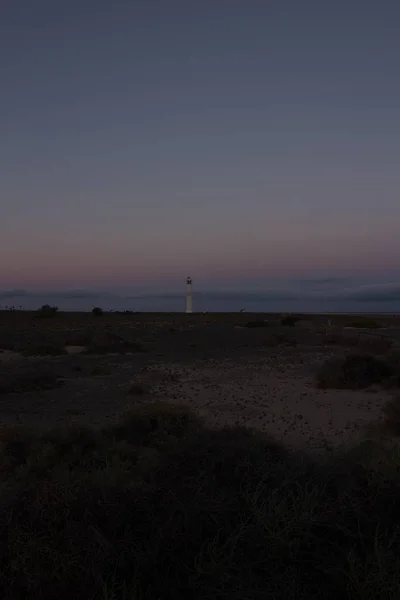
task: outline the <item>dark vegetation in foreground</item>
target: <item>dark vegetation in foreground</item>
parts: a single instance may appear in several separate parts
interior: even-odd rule
[[[321,367],[317,375],[317,386],[324,389],[363,389],[375,384],[382,384],[388,388],[395,388],[400,387],[400,352],[391,352],[384,356],[377,357],[370,354],[350,354],[341,358],[332,358],[327,360]]]
[[[71,427],[42,432],[21,427],[1,431],[1,493],[0,596],[5,599],[34,598],[67,600],[110,599],[262,599],[394,599],[400,597],[400,536],[398,507],[400,503],[400,453],[391,450],[383,460],[367,461],[367,456],[378,457],[377,451],[357,448],[323,463],[292,454],[263,436],[242,429],[209,430],[196,416],[179,407],[153,405],[131,412],[118,423],[99,429]],[[395,401],[386,415],[387,422],[400,412]]]

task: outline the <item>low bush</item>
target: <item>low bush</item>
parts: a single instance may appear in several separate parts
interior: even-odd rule
[[[93,376],[98,377],[102,377],[109,376],[112,372],[109,365],[105,364],[98,364],[93,367],[90,371],[90,375]]]
[[[383,414],[384,418],[383,423],[384,426],[388,432],[397,436],[400,435],[400,396],[396,396],[389,401],[383,408]]]
[[[84,347],[90,344],[93,336],[89,333],[81,332],[74,333],[68,333],[65,338],[65,346],[71,346]]]
[[[67,354],[67,352],[64,346],[48,345],[42,345],[38,346],[30,346],[26,348],[22,351],[23,356],[61,356]]]
[[[137,396],[138,396],[144,395],[150,392],[149,391],[143,384],[137,383],[133,383],[129,388],[128,392],[130,395]]]
[[[358,337],[352,337],[344,335],[338,333],[334,334],[330,334],[328,333],[324,339],[325,344],[331,346],[337,346],[347,348],[353,348],[358,345],[360,341]]]
[[[61,387],[64,383],[64,380],[55,375],[50,373],[51,374],[41,374],[25,376],[6,377],[0,381],[0,394],[14,393],[19,394],[30,392],[35,392],[49,390]]]
[[[382,324],[378,322],[368,318],[364,318],[360,317],[353,321],[351,321],[346,325],[349,327],[356,328],[375,329],[382,328]]]
[[[136,600],[251,598],[306,599],[394,600],[400,596],[399,470],[393,469],[380,479],[355,458],[315,465],[309,458],[293,455],[267,437],[242,429],[209,430],[198,417],[178,406],[156,405],[139,408],[111,426],[95,429],[73,425],[42,432],[29,428],[4,428],[0,433],[0,480],[3,488],[0,500],[0,593],[3,598]]]
[[[290,337],[280,334],[276,334],[274,337],[277,344],[277,345],[282,346],[291,347],[295,347],[298,345],[296,340]]]
[[[36,316],[44,318],[54,317],[57,314],[58,310],[58,306],[52,306],[48,304],[46,304],[37,310]]]
[[[85,353],[94,355],[115,354],[120,354],[144,352],[145,348],[141,343],[123,338],[118,335],[108,332],[104,332],[104,333],[93,336],[86,345]]]
[[[282,317],[281,324],[282,326],[291,327],[295,327],[296,324],[300,319],[301,321],[301,317],[293,316],[288,316],[283,318]]]
[[[104,312],[102,308],[100,307],[94,307],[92,311],[92,315],[97,317],[102,316],[103,316]]]
[[[266,327],[266,323],[265,320],[263,320],[259,319],[259,320],[248,321],[245,325],[245,327],[250,328],[255,328]]]
[[[358,341],[357,348],[358,351],[363,351],[372,355],[377,354],[385,355],[385,354],[389,353],[393,346],[393,342],[388,339],[384,339],[376,337],[369,337],[371,338],[362,339]]]
[[[326,361],[317,373],[317,383],[318,387],[326,389],[362,389],[374,384],[383,382],[394,375],[394,368],[388,361],[365,354],[351,354],[343,358],[333,358]]]

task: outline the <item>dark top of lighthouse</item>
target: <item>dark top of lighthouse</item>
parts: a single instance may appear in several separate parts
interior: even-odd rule
[[[191,277],[187,277],[186,282],[186,284],[192,284],[192,280]]]

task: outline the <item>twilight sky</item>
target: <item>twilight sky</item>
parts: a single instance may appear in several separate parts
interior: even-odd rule
[[[330,2],[297,0],[1,0],[0,9],[0,288],[52,289],[74,287],[120,288],[178,286],[189,273],[201,288],[260,288],[273,280],[330,277],[396,281],[400,274],[400,38],[399,34],[400,4],[394,0],[359,0]]]

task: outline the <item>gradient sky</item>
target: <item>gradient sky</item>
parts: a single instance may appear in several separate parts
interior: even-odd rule
[[[203,286],[259,287],[275,278],[362,277],[393,280],[400,275],[400,35],[400,5],[397,1],[215,0],[2,0],[0,4],[0,288],[120,287],[177,284],[189,274]]]

